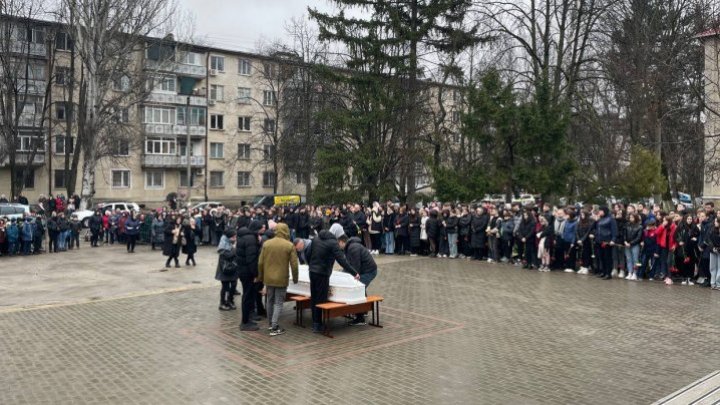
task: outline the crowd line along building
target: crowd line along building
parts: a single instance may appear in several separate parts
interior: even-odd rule
[[[152,77],[151,88],[142,102],[118,111],[118,119],[137,127],[138,139],[119,142],[113,148],[112,156],[102,159],[96,168],[95,201],[133,201],[152,207],[160,206],[169,193],[190,194],[191,200],[221,201],[235,205],[259,195],[277,193],[305,194],[307,178],[299,173],[275,171],[271,158],[275,148],[266,136],[282,123],[276,122],[274,105],[279,97],[270,80],[278,73],[279,57],[176,42],[170,37],[160,41],[156,40],[135,56],[145,74]],[[17,52],[28,59],[28,98],[19,117],[20,142],[16,146],[16,166],[31,167],[22,177],[24,182],[22,193],[32,202],[47,194],[67,194],[65,162],[75,150],[74,135],[68,139],[65,127],[68,111],[68,89],[72,41],[58,24],[42,21],[24,22],[17,27],[10,45],[3,52]],[[460,92],[452,90],[443,102],[448,110],[447,120],[456,128],[459,122]],[[5,157],[0,163],[0,194],[11,195],[9,159]],[[45,94],[51,98],[46,121],[37,119]],[[134,77],[120,77],[113,90],[121,91]],[[430,183],[426,172],[420,168],[416,177],[418,183]],[[82,172],[78,169],[76,192],[80,194]],[[172,47],[171,57],[167,58],[163,46]],[[189,181],[187,148],[190,148],[189,164],[192,174]],[[46,93],[47,81],[51,81],[51,93]]]

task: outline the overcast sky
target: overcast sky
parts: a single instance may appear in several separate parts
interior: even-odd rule
[[[178,0],[180,6],[184,12],[193,14],[195,23],[194,36],[208,45],[239,50],[250,51],[257,50],[257,44],[263,38],[268,41],[285,38],[284,22],[292,18],[307,17],[307,7],[310,6],[325,11],[333,10],[333,6],[326,0]]]

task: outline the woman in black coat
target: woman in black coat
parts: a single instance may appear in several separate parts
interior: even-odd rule
[[[420,242],[421,224],[420,219],[417,214],[414,208],[411,208],[410,211],[408,227],[409,231],[409,242],[410,246],[411,256],[417,256],[420,248]]]
[[[526,263],[522,268],[533,269],[537,260],[536,231],[536,227],[537,223],[534,212],[530,209],[527,209],[522,215],[522,219],[518,229],[518,235],[521,239],[521,243],[524,243],[524,250],[526,258]]]
[[[458,241],[460,258],[470,257],[472,253],[470,247],[470,226],[472,218],[467,209],[468,208],[463,208],[458,220]]]
[[[408,229],[409,221],[409,217],[406,211],[406,207],[400,207],[399,215],[396,220],[397,247],[396,250],[400,255],[404,255],[409,248],[409,233]]]
[[[180,267],[178,259],[180,252],[182,225],[182,217],[172,218],[171,219],[165,223],[164,232],[163,255],[167,256],[166,267],[170,267],[171,260],[174,260],[176,269]]]
[[[185,265],[189,266],[191,261],[193,266],[196,266],[194,255],[197,251],[196,239],[195,236],[200,234],[199,229],[197,229],[195,219],[191,217],[192,218],[187,219],[182,222],[182,232],[184,236],[182,247],[182,253],[187,255]]]
[[[477,207],[475,215],[472,218],[470,222],[470,246],[473,252],[472,260],[481,260],[485,257],[487,236],[486,232],[489,222],[489,216],[482,207]]]

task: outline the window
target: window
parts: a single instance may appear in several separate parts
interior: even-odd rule
[[[32,80],[45,80],[45,66],[38,64],[26,64],[27,72],[27,79]]]
[[[111,143],[110,147],[111,154],[114,156],[129,156],[129,141],[126,139],[114,139]]]
[[[237,102],[241,104],[250,104],[251,102],[251,88],[239,87],[238,88]]]
[[[40,136],[24,135],[19,135],[18,138],[18,144],[16,150],[18,152],[31,152],[34,150],[37,152],[44,152],[45,146],[44,142],[44,138]]]
[[[145,173],[145,187],[149,189],[160,189],[164,188],[164,170],[150,170]]]
[[[115,118],[117,122],[124,123],[129,123],[129,109],[127,108],[119,108],[121,109],[116,109],[115,114]]]
[[[175,76],[159,76],[151,78],[152,85],[150,86],[152,90],[162,92],[176,93],[177,89],[177,80]]]
[[[173,109],[169,108],[151,107],[146,106],[144,110],[144,123],[157,124],[174,124],[174,120],[175,116]]]
[[[188,187],[187,171],[185,170],[181,170],[180,173],[180,187]],[[190,186],[192,187],[196,185],[194,180],[195,178],[195,174],[194,170],[191,174],[191,182]]]
[[[238,118],[238,130],[241,131],[250,131],[251,129],[251,117],[247,116],[242,116]]]
[[[68,33],[64,32],[57,32],[55,39],[55,46],[57,50],[72,50],[74,45],[74,44]]]
[[[238,187],[250,187],[251,185],[251,172],[246,172],[240,171],[236,174],[238,175],[237,184]]]
[[[305,184],[305,178],[304,174],[300,172],[296,172],[296,183],[299,185]]]
[[[264,124],[264,131],[268,133],[274,133],[275,131],[275,120],[271,119],[265,119]]]
[[[196,156],[203,155],[202,148],[202,144],[198,142],[193,142],[191,143],[190,154],[192,156]],[[187,151],[186,144],[184,141],[178,143],[178,148],[180,157],[181,156],[187,156]]]
[[[205,126],[205,109],[198,107],[190,107],[190,125],[194,125]],[[176,111],[177,111],[177,125],[187,125],[185,118],[185,112],[187,107],[178,107]]]
[[[212,129],[221,130],[224,128],[223,121],[223,115],[217,114],[211,114],[210,117],[210,128]]]
[[[273,159],[275,153],[275,149],[274,145],[264,145],[263,152],[264,160],[269,161]]]
[[[42,29],[32,28],[28,28],[27,30],[27,34],[26,41],[32,43],[41,44],[45,42],[45,34],[43,30]]]
[[[224,152],[223,148],[224,144],[222,143],[211,142],[210,145],[210,158],[216,159],[220,159],[224,157]]]
[[[459,123],[460,121],[460,112],[456,111],[453,111],[452,114],[452,122],[455,123]]]
[[[65,170],[54,170],[54,188],[65,188],[66,186],[66,174]]]
[[[210,174],[210,187],[223,187],[224,185],[224,172],[220,171],[211,171]]]
[[[111,170],[112,180],[112,188],[130,188],[130,170]]]
[[[454,102],[458,102],[462,100],[462,96],[460,92],[457,90],[453,90],[452,95],[452,99]]]
[[[123,75],[113,80],[113,89],[117,91],[121,91],[126,92],[130,90],[130,78],[127,76]]]
[[[181,56],[180,61],[181,63],[191,65],[202,66],[201,57],[201,55],[197,53],[191,52],[186,52]]]
[[[169,138],[161,138],[157,139],[147,139],[145,143],[145,154],[176,155],[176,143],[175,139]]]
[[[224,72],[224,57],[220,56],[211,56],[210,59],[210,68],[216,70],[220,72]]]
[[[263,93],[263,105],[268,106],[274,106],[276,101],[275,92],[269,90],[265,90]]]
[[[66,105],[64,102],[59,102],[61,103],[56,103],[55,108],[56,116],[54,117],[58,120],[65,120],[67,116]]]
[[[263,65],[265,77],[270,78],[274,78],[276,74],[276,65],[275,65],[271,63],[264,63]]]
[[[71,75],[70,74],[70,69],[66,67],[59,67],[56,69],[55,78],[55,83],[56,85],[65,86],[65,85],[69,84]]]
[[[16,179],[16,183],[23,184],[23,188],[27,188],[32,189],[35,185],[35,169],[17,169],[15,172]]]
[[[275,183],[276,177],[274,172],[263,172],[263,187],[267,188],[274,187]]]
[[[60,134],[55,136],[55,154],[59,155],[63,155],[67,153],[71,155],[74,151],[74,138],[70,137]],[[66,141],[69,140],[69,142]]]
[[[210,85],[210,98],[211,100],[220,101],[224,101],[224,86],[218,85]]]
[[[238,144],[238,159],[243,160],[245,160],[250,159],[251,153],[251,148],[250,144]]]
[[[242,75],[250,75],[251,73],[251,66],[252,66],[249,60],[245,59],[239,59],[238,66],[238,73]]]

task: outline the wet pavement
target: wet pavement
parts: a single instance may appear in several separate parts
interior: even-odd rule
[[[381,309],[383,328],[345,326],[343,319],[334,321],[334,340],[292,325],[295,313],[287,302],[280,322],[287,334],[271,338],[264,332],[239,332],[239,311],[217,311],[219,287],[213,281],[215,256],[210,248],[201,249],[197,266],[162,272],[162,256],[143,247],[134,255],[126,255],[118,246],[28,258],[0,259],[0,404],[160,404],[181,403],[402,404],[441,403],[586,404],[651,403],[713,371],[720,365],[720,293],[695,287],[603,280],[571,274],[530,272],[516,268],[460,260],[384,257],[378,259],[380,272],[368,292],[385,296]]]

